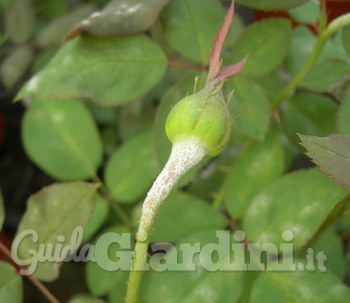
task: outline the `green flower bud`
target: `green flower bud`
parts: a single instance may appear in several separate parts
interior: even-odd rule
[[[165,127],[168,138],[173,143],[191,138],[195,138],[204,145],[208,156],[212,157],[220,153],[223,149],[229,138],[231,130],[231,123],[229,111],[221,89],[221,85],[212,85],[207,86],[200,91],[192,95],[186,97],[178,102],[171,111],[168,116]]]

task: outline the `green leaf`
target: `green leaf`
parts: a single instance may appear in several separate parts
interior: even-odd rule
[[[154,121],[154,105],[146,104],[145,100],[140,100],[140,102],[133,102],[124,106],[120,108],[117,123],[118,121],[118,126],[119,134],[122,140],[125,141],[145,131],[145,129],[149,129],[152,128]]]
[[[287,55],[292,33],[290,20],[278,18],[272,18],[257,22],[256,22],[246,28],[246,29],[239,38],[235,45],[230,62],[238,62],[248,55],[249,57],[242,73],[247,75],[258,76],[268,73],[277,67],[284,59]]]
[[[106,167],[104,175],[104,179],[114,198],[122,203],[131,203],[140,198],[148,190],[160,171],[152,148],[152,138],[151,133],[147,131],[135,137],[124,143],[121,147],[116,150],[109,160]]]
[[[4,44],[8,39],[9,38],[5,35],[1,35],[0,33],[0,46]]]
[[[323,173],[316,169],[308,169],[290,173],[272,182],[259,193],[255,198],[248,209],[244,218],[243,230],[246,232],[247,238],[251,241],[261,243],[270,243],[279,244],[284,242],[282,236],[283,232],[288,231],[292,232],[294,236],[293,244],[294,249],[299,249],[310,240],[331,212],[347,194],[347,191],[327,178]]]
[[[2,81],[7,88],[12,88],[23,76],[27,70],[33,58],[33,53],[31,49],[25,46],[24,47],[20,47],[15,50],[8,55],[2,62],[0,70],[1,78]]]
[[[237,14],[236,13],[233,19],[232,24],[225,43],[226,46],[233,46],[236,42],[243,31],[245,27],[244,23],[241,16]],[[225,52],[225,49],[222,51]]]
[[[232,169],[225,182],[223,198],[228,209],[233,218],[238,219],[242,217],[254,198],[259,192],[262,189],[273,180],[281,175],[285,167],[285,163],[283,147],[277,134],[271,134],[264,142],[258,145],[251,146],[247,151],[242,152],[240,157],[233,162]]]
[[[109,211],[109,206],[107,201],[99,194],[97,194],[96,197],[95,208],[86,227],[84,231],[84,236],[83,240],[84,242],[92,237],[98,229],[102,226],[108,215]]]
[[[115,288],[120,288],[125,287],[124,283],[129,273],[120,270],[116,271],[108,271],[103,268],[108,267],[108,264],[104,264],[107,256],[109,262],[118,262],[117,252],[121,249],[115,239],[115,234],[120,234],[128,232],[124,227],[120,226],[112,226],[99,234],[94,242],[96,249],[94,252],[94,257],[96,258],[96,262],[89,261],[86,266],[86,278],[87,284],[89,288],[93,295],[97,296],[101,296],[106,294],[110,291]],[[105,241],[109,243],[109,240],[111,243],[108,247],[107,251],[103,249],[98,249],[96,243],[102,236],[105,237]]]
[[[237,0],[237,2],[256,9],[267,10],[285,10],[293,8],[298,6],[310,0],[290,0],[284,1],[286,0],[280,1],[282,0]]]
[[[98,185],[90,183],[80,182],[54,184],[45,188],[36,194],[30,197],[28,201],[27,210],[21,221],[15,238],[16,240],[12,245],[12,250],[16,251],[19,258],[16,262],[22,265],[28,265],[35,264],[35,258],[39,256],[32,252],[40,253],[39,250],[40,245],[46,247],[45,252],[49,253],[48,244],[50,244],[54,247],[60,244],[64,247],[70,244],[72,235],[76,227],[80,226],[85,227],[94,209],[95,203],[95,195]],[[53,256],[53,261],[49,262],[47,261],[39,262],[33,274],[36,278],[46,281],[50,281],[54,280],[58,277],[60,264],[62,260],[60,256]],[[38,234],[38,241],[35,242],[33,236],[27,234],[27,237],[20,236],[22,232],[26,232],[31,229],[34,234]],[[63,241],[58,240],[63,237]]]
[[[138,35],[114,38],[100,38],[88,35],[83,35],[65,43],[55,56],[45,68],[31,79],[22,89],[17,97],[19,99],[30,97],[38,97],[67,99],[72,98],[88,98],[100,105],[114,106],[133,100],[142,96],[162,79],[166,68],[166,58],[161,49],[147,37],[143,35]]]
[[[213,43],[217,33],[223,22],[225,14],[223,7],[216,0],[173,0],[164,10],[161,17],[162,22],[166,39],[172,47],[184,56],[196,62],[204,65],[208,65]]]
[[[116,136],[116,131],[115,126],[108,126],[103,128],[101,133],[103,145],[104,147],[104,153],[107,155],[111,155],[116,148],[119,142],[119,138],[120,137]]]
[[[35,17],[33,8],[30,0],[13,0],[10,6],[7,10],[5,16],[5,29],[6,33],[11,39],[14,43],[19,44],[24,44],[29,40],[32,35],[34,29],[35,23]]]
[[[325,45],[324,46],[322,51],[318,58],[317,62],[320,63],[329,59],[339,59],[345,61],[349,64],[350,64],[349,56],[347,54],[343,44],[341,31],[337,32],[332,38],[328,39]]]
[[[5,213],[4,204],[3,198],[1,190],[0,191],[0,232],[2,229],[5,217]]]
[[[340,280],[330,273],[325,273],[318,271],[306,272],[308,271],[301,272],[297,271],[289,272],[279,272],[273,271],[261,273],[253,287],[251,295],[251,303],[281,302],[286,303],[311,302],[324,303],[342,303],[350,300],[350,291]],[[295,262],[298,264],[304,264],[301,262]]]
[[[254,79],[262,88],[264,88],[266,94],[270,101],[274,99],[278,96],[281,91],[283,87],[282,86],[281,80],[277,71],[274,71],[270,73]]]
[[[52,49],[44,49],[46,50],[42,50],[35,58],[31,68],[31,73],[33,74],[37,73],[48,64],[49,61],[53,58],[56,53],[56,50]]]
[[[236,155],[232,151],[231,146],[229,146],[213,161],[208,162],[206,166],[197,174],[195,178],[192,182],[188,184],[185,189],[188,194],[192,195],[197,198],[212,204],[215,209],[218,203],[220,202],[216,199],[220,199],[221,203],[221,196],[218,194],[223,186],[223,183],[226,177],[231,164]],[[240,150],[236,147],[236,151]]]
[[[54,177],[61,180],[71,180],[88,178],[94,175],[101,161],[102,155],[102,151],[101,140],[94,121],[90,113],[82,103],[74,100],[65,100],[59,101],[55,100],[41,99],[34,102],[30,107],[25,114],[22,126],[23,141],[24,147],[27,153],[36,164],[49,174]]]
[[[322,138],[322,137],[299,135],[303,146],[307,149],[307,154],[320,168],[324,172],[334,180],[334,181],[350,190],[350,136],[342,135],[332,135]]]
[[[115,128],[116,125],[116,121],[118,120],[117,112],[118,114],[119,109],[115,108],[102,107],[91,103],[90,105],[89,103],[89,108],[96,121],[99,125],[106,126],[111,126]]]
[[[336,230],[341,232],[342,235],[345,235],[345,232],[346,234],[349,229],[350,231],[350,216],[349,216],[346,214],[345,214],[340,218],[338,219],[335,225]]]
[[[312,33],[310,29],[304,26],[298,26],[293,30],[292,35],[291,44],[288,52],[287,63],[288,70],[294,75],[298,73],[304,65],[311,54],[313,50],[317,40],[316,36]]]
[[[0,261],[0,273],[1,271],[0,280],[0,302],[22,303],[23,299],[23,289],[21,276],[17,273],[15,268],[10,264],[6,262]]]
[[[85,32],[101,37],[123,35],[129,35],[143,32],[151,28],[157,19],[160,12],[169,1],[170,0],[150,0],[146,1],[138,0],[112,0],[100,11],[94,13],[88,18],[82,21],[69,33],[68,38],[74,38],[78,33]]]
[[[233,115],[234,121],[233,128],[237,128],[241,132],[257,140],[263,140],[267,131],[271,113],[271,108],[264,90],[252,80],[249,79],[242,76],[236,76],[233,81],[234,93],[232,102],[230,102],[231,112]]]
[[[339,81],[343,78],[348,76],[350,72],[350,64],[338,59],[331,59],[333,60],[328,60],[321,63],[313,67],[306,75],[301,84],[301,85],[311,90],[319,92],[326,92],[330,89],[331,85],[332,85]]]
[[[289,13],[296,22],[306,24],[316,25],[320,18],[321,14],[320,4],[319,1],[315,0],[311,0],[300,6],[289,11]]]
[[[323,235],[319,238],[313,246],[314,251],[317,252],[323,251],[327,258],[327,269],[337,276],[339,279],[343,280],[346,272],[346,268],[345,257],[343,251],[343,245],[341,239],[331,227],[321,234]]]
[[[342,33],[342,40],[344,48],[346,51],[349,57],[350,57],[350,26],[346,26],[348,27],[343,28]]]
[[[324,136],[335,132],[336,128],[336,119],[337,105],[332,100],[327,97],[309,93],[299,93],[294,96],[283,104],[282,109],[282,120],[287,134],[291,141],[297,146],[299,146],[299,140],[297,134],[300,133]]]
[[[190,234],[206,230],[218,230],[224,228],[226,220],[220,213],[216,211],[206,202],[184,193],[180,191],[176,191],[169,196],[161,207],[154,224],[154,232],[152,236],[152,242],[176,242]],[[174,224],[176,224],[177,228],[174,228]],[[174,214],[177,214],[175,219]]]
[[[87,294],[78,294],[80,295],[75,295],[73,298],[68,301],[68,303],[104,303],[107,301],[103,301],[105,300],[95,298]]]
[[[46,0],[45,2],[41,2],[40,5],[40,13],[44,15],[46,18],[53,19],[58,18],[63,15],[67,13],[69,4],[68,3],[64,1],[50,0]]]
[[[45,27],[43,29],[37,37],[37,42],[40,47],[45,48],[52,47],[56,47],[62,44],[65,36],[68,32],[74,26],[80,21],[85,18],[89,16],[94,10],[93,6],[89,5],[84,5],[69,13],[62,16],[62,17],[55,19]]]
[[[317,38],[313,32],[309,28],[302,26],[298,26],[293,30],[292,39],[292,43],[288,53],[287,64],[288,69],[293,75],[297,74],[304,65],[312,53],[316,43]],[[327,65],[331,64],[335,61],[345,61],[349,64],[349,59],[345,52],[342,44],[340,35],[338,34],[327,41],[323,48],[321,53],[318,58],[316,66],[310,72],[314,81],[322,81],[324,76],[327,82],[334,77],[333,74],[337,77],[338,72],[336,66],[334,70],[332,66],[328,67],[332,69],[332,73],[326,73]],[[345,66],[340,68],[340,72],[344,71]],[[319,76],[318,72],[323,72],[322,76]],[[322,89],[322,84],[319,89]]]
[[[200,258],[198,253],[192,258],[183,258],[177,255],[178,249],[173,249],[162,260],[174,260],[176,257],[187,269],[193,262],[195,265],[195,271],[174,271],[152,272],[147,283],[146,289],[141,294],[145,302],[192,303],[214,302],[217,303],[237,302],[241,292],[242,284],[242,275],[240,272],[226,271],[216,271],[212,272],[204,269],[201,262],[212,259],[212,254],[201,251]],[[183,239],[181,242],[191,244],[196,243],[200,243],[201,247],[208,243],[219,243],[213,231],[201,231],[203,232],[192,234]],[[230,250],[225,250],[217,264],[223,266],[229,256]]]
[[[349,93],[346,95],[341,104],[339,107],[338,114],[338,120],[337,118],[339,132],[342,134],[349,135],[350,135],[350,125],[349,121],[350,113],[350,90]]]

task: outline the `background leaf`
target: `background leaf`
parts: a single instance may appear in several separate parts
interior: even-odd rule
[[[270,182],[282,174],[285,166],[285,163],[283,147],[277,134],[270,134],[263,143],[257,145],[253,145],[242,153],[233,163],[231,172],[228,175],[224,185],[224,193],[223,198],[228,209],[233,218],[238,219],[242,217],[256,195]]]
[[[164,10],[161,17],[162,23],[167,40],[173,48],[186,57],[196,62],[204,65],[208,65],[213,42],[216,36],[217,32],[221,26],[224,18],[225,13],[221,5],[216,0],[173,0]]]
[[[94,121],[91,115],[82,103],[75,100],[64,100],[60,101],[45,99],[35,101],[25,114],[22,127],[23,141],[24,146],[27,153],[37,165],[50,175],[61,180],[71,180],[87,178],[94,175],[102,157],[102,151],[101,140]]]
[[[160,171],[152,148],[152,136],[150,132],[145,132],[124,143],[121,147],[116,150],[107,163],[104,176],[104,179],[114,198],[122,203],[131,203],[142,196],[150,187]]]
[[[341,60],[337,59],[330,59],[332,60],[327,60],[313,67],[306,75],[301,84],[303,86],[311,90],[319,92],[325,92],[329,90],[331,85],[335,83],[345,77],[349,75],[350,71],[350,64]],[[328,71],[332,71],[331,73]]]
[[[141,100],[138,102],[133,102],[126,105],[120,108],[118,114],[117,120],[118,126],[118,132],[122,141],[126,141],[139,134],[143,133],[147,129],[151,129],[153,125],[154,119],[154,105],[150,102],[146,102],[149,100]]]
[[[297,146],[299,146],[299,140],[297,134],[298,133],[310,134],[323,136],[335,132],[336,128],[336,117],[337,105],[329,98],[324,96],[308,93],[298,93],[282,105],[282,121],[287,134],[291,141]]]
[[[77,9],[54,20],[50,23],[38,34],[37,39],[38,45],[43,48],[56,47],[62,44],[65,36],[72,27],[75,26],[78,22],[87,17],[94,11],[94,7],[90,5],[84,5],[77,8]]]
[[[45,2],[41,3],[40,2],[41,13],[46,17],[51,19],[58,18],[63,15],[67,13],[68,9],[68,3],[64,1],[50,0],[46,0]]]
[[[342,102],[339,107],[338,114],[338,121],[337,119],[338,125],[338,129],[341,134],[350,135],[350,125],[349,121],[350,113],[350,91],[349,91]]]
[[[300,6],[296,8],[289,10],[289,13],[296,22],[306,24],[316,25],[321,15],[321,13],[320,4],[318,0],[311,0]]]
[[[85,241],[91,238],[91,236],[95,234],[103,224],[107,218],[109,211],[109,206],[107,201],[99,194],[96,195],[95,203],[95,207],[93,212],[89,220],[89,221],[84,230],[84,240],[82,241]]]
[[[146,1],[138,0],[112,0],[100,11],[96,12],[86,19],[81,22],[69,33],[68,38],[74,38],[78,33],[85,32],[101,37],[134,34],[143,32],[151,28],[157,19],[158,15],[163,8],[170,0],[150,0]]]
[[[202,251],[200,259],[197,253],[192,260],[196,265],[196,270],[188,272],[184,271],[176,271],[154,272],[150,275],[146,288],[142,294],[145,298],[147,302],[154,302],[161,301],[169,303],[180,303],[189,302],[194,303],[213,302],[217,303],[230,302],[237,302],[239,297],[242,285],[240,272],[232,272],[217,271],[211,272],[203,268],[200,261],[208,259],[213,256]],[[189,235],[180,242],[183,243],[200,243],[201,247],[207,243],[217,243],[217,239],[214,232],[210,231],[202,232]],[[187,269],[193,258],[187,258],[183,261],[180,255],[179,261],[184,263]],[[170,259],[176,257],[176,250],[171,250],[164,259]],[[219,262],[224,262],[228,256],[229,250],[226,250]]]
[[[273,243],[278,244],[283,242],[281,234],[285,231],[291,231],[294,236],[294,249],[299,249],[310,240],[330,213],[347,194],[346,190],[333,182],[317,169],[308,169],[290,173],[272,182],[256,196],[248,209],[244,218],[243,229],[246,233],[249,240],[254,242],[263,243]],[[255,226],[259,226],[258,230]]]
[[[343,28],[342,33],[342,39],[343,45],[349,57],[350,57],[350,26],[346,26],[348,27]]]
[[[11,4],[7,10],[5,16],[5,29],[6,33],[14,43],[19,44],[24,44],[29,40],[32,35],[34,29],[35,23],[35,17],[33,8],[31,4],[31,0],[13,0]]]
[[[337,32],[332,38],[328,39],[317,61],[319,63],[320,63],[326,60],[333,59],[339,59],[345,61],[349,64],[350,64],[349,56],[347,54],[344,47],[342,39],[341,31]]]
[[[23,298],[22,279],[20,275],[17,273],[15,268],[9,263],[0,261],[0,273],[1,271],[0,280],[0,302],[22,303]]]
[[[341,239],[334,230],[333,228],[329,228],[325,231],[324,231],[320,237],[313,246],[315,253],[323,251],[327,258],[327,262],[326,264],[327,270],[331,272],[336,275],[339,279],[343,280],[346,272],[346,267],[345,258],[343,250],[343,244]]]
[[[142,96],[162,79],[166,68],[166,59],[161,49],[147,37],[143,35],[113,38],[100,38],[87,35],[83,35],[65,43],[61,49],[45,68],[31,79],[22,89],[16,99],[26,98],[30,96],[60,99],[79,98],[88,98],[100,105],[118,105],[133,100]]]
[[[233,81],[234,92],[233,99],[229,104],[233,115],[234,122],[233,127],[245,134],[257,140],[263,140],[267,131],[270,118],[271,110],[269,102],[263,89],[257,84],[254,81],[242,76],[236,76]]]
[[[97,248],[94,253],[97,262],[88,262],[86,266],[86,278],[87,284],[89,288],[93,295],[97,296],[101,296],[106,294],[113,289],[117,288],[120,292],[124,288],[126,280],[128,276],[129,272],[125,272],[120,270],[116,271],[107,271],[99,265],[104,262],[107,253],[109,261],[118,262],[117,252],[121,249],[115,240],[109,246],[107,251],[100,249],[96,245]],[[94,246],[99,238],[103,236],[107,237],[107,233],[113,233],[120,234],[128,232],[123,226],[113,226],[107,229],[106,229],[97,236],[94,242]],[[109,234],[107,239],[114,239],[113,234]],[[105,264],[102,266],[106,267],[109,265]],[[105,248],[103,245],[101,247]]]
[[[254,78],[255,82],[261,86],[265,91],[267,97],[271,100],[275,99],[278,95],[282,89],[282,85],[281,80],[277,71],[276,70],[274,71],[257,78]]]
[[[350,299],[350,290],[339,280],[330,273],[322,273],[317,270],[312,272],[265,272],[260,275],[253,287],[251,298],[251,303],[282,302],[286,303],[309,302],[327,303],[329,302],[340,303],[345,302]],[[295,260],[302,264],[301,260]]]
[[[19,226],[16,237],[23,231],[30,229],[35,231],[38,235],[38,240],[35,244],[32,237],[28,236],[21,240],[16,250],[19,258],[23,260],[30,259],[32,256],[31,249],[37,252],[41,244],[47,246],[50,242],[54,246],[60,243],[64,247],[70,244],[72,234],[74,229],[79,225],[83,227],[87,224],[95,206],[95,195],[98,185],[90,183],[78,182],[64,183],[55,184],[45,188],[31,197],[28,201],[27,210],[22,219]],[[54,261],[56,262],[39,262],[33,276],[44,281],[51,281],[56,279],[59,275],[60,259]],[[63,236],[65,241],[58,241],[59,236]]]
[[[287,54],[292,32],[290,22],[285,19],[272,18],[257,22],[256,22],[246,28],[239,38],[235,45],[230,62],[238,62],[248,55],[248,59],[246,64],[242,73],[247,75],[256,76],[265,74],[271,71],[279,65],[283,61]]]
[[[80,295],[76,295],[71,299],[70,299],[68,303],[104,303],[107,301],[103,301],[105,300],[95,298],[86,294],[78,294]]]
[[[9,54],[2,62],[0,70],[1,78],[2,81],[7,88],[11,88],[22,78],[24,74],[27,70],[33,58],[33,54],[32,50],[28,47],[24,46],[18,48],[14,51]]]
[[[316,43],[317,37],[310,29],[304,26],[298,26],[293,30],[292,37],[292,42],[289,49],[288,53],[287,64],[288,69],[293,75],[297,74],[306,62],[312,52],[314,48]],[[340,35],[336,33],[336,35],[328,40],[325,44],[318,58],[316,67],[313,69],[320,68],[318,65],[322,67],[324,62],[327,61],[341,60],[346,62],[349,64],[349,59],[345,52],[341,39]],[[332,72],[327,74],[323,74],[323,76],[332,77]],[[338,71],[334,70],[332,71],[336,73]],[[317,76],[316,72],[313,76]]]
[[[304,26],[298,26],[293,29],[291,41],[291,44],[288,51],[287,64],[288,69],[293,75],[297,74],[306,62],[313,50],[317,39],[310,29]]]
[[[285,1],[277,0],[237,0],[238,3],[241,3],[248,6],[256,9],[267,10],[286,10],[297,6],[307,2],[308,0],[289,0]]]
[[[332,135],[323,138],[314,136],[299,135],[303,146],[307,149],[307,154],[320,168],[324,172],[336,182],[344,186],[350,191],[350,136],[342,135]]]
[[[152,236],[152,242],[176,242],[190,234],[206,230],[218,230],[224,228],[226,221],[224,217],[218,212],[213,209],[211,205],[208,204],[204,201],[187,194],[180,191],[176,191],[169,196],[161,207],[154,225],[154,232]],[[178,213],[175,219],[174,215],[175,213]],[[176,223],[177,229],[173,228]]]

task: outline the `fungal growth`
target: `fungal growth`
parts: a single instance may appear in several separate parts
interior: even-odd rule
[[[231,122],[229,110],[222,89],[223,82],[228,78],[239,73],[243,68],[247,58],[245,58],[240,62],[227,67],[221,68],[221,52],[233,19],[234,11],[234,1],[232,1],[229,11],[214,43],[214,48],[211,55],[208,75],[205,87],[201,90],[180,100],[174,107],[168,115],[165,127],[168,138],[173,144],[171,153],[167,162],[162,171],[153,184],[147,195],[143,205],[139,227],[136,238],[137,240],[132,270],[129,279],[126,302],[130,303],[136,301],[143,266],[147,257],[147,249],[151,234],[154,219],[159,208],[181,176],[204,158],[209,158],[218,155],[224,148],[230,137],[231,129]]]

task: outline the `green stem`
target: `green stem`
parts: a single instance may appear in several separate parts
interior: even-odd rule
[[[350,12],[336,19],[329,24],[326,29],[326,17],[321,19],[320,27],[319,31],[320,31],[318,39],[312,53],[300,71],[295,76],[292,80],[272,102],[273,107],[275,108],[279,107],[284,100],[293,93],[303,79],[316,62],[325,44],[330,37],[336,32],[346,26],[350,24]]]
[[[324,38],[327,39],[330,37],[339,30],[348,25],[350,25],[350,13],[347,13],[337,18],[331,22],[327,28],[324,33]]]
[[[302,68],[292,80],[272,102],[274,108],[279,107],[282,102],[289,96],[294,92],[297,87],[301,82],[309,71],[315,64],[325,44],[330,37],[337,31],[350,24],[350,13],[348,13],[339,17],[326,26],[326,16],[321,19],[319,30],[319,36],[316,44],[314,48],[312,53]]]
[[[142,212],[139,227],[136,238],[137,240],[134,252],[134,256],[128,282],[125,303],[136,303],[143,272],[147,259],[147,251],[149,242],[151,237],[151,233],[154,219],[160,206],[170,192],[181,176],[200,161],[201,161],[206,154],[206,151],[203,145],[199,143],[197,139],[189,138],[188,140],[177,142],[173,144],[172,150],[169,159],[149,191],[143,204]]]
[[[314,65],[316,62],[322,50],[324,45],[328,38],[327,39],[322,35],[320,35],[311,55],[310,56],[302,68],[282,91],[272,102],[273,108],[278,108],[285,99],[292,94],[304,78],[305,76]]]
[[[146,237],[148,238],[144,241],[137,240],[135,247],[135,254],[133,259],[132,266],[128,282],[127,292],[126,296],[125,303],[134,303],[137,301],[139,288],[141,283],[143,272],[142,268],[146,262],[147,258],[147,254],[149,242],[150,237]],[[152,226],[149,226],[148,234],[150,231]]]

